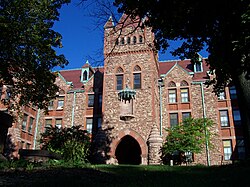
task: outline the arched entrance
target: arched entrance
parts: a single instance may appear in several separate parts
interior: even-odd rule
[[[122,138],[115,151],[116,160],[117,159],[119,164],[132,164],[137,165],[141,164],[141,149],[139,144],[134,138],[129,135],[127,135]]]

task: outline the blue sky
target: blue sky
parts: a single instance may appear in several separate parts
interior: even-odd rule
[[[87,9],[82,7],[78,5],[79,0],[74,0],[68,5],[64,5],[60,10],[60,20],[54,24],[54,30],[60,33],[62,37],[63,48],[57,49],[56,50],[58,54],[64,54],[67,59],[68,59],[69,63],[64,69],[69,69],[80,68],[88,60],[92,66],[102,65],[103,53],[102,49],[103,45],[103,27],[100,25],[98,28],[97,25],[96,20],[88,16],[90,10],[97,7],[91,7],[91,6]],[[167,60],[171,60],[178,59],[178,57],[174,57],[170,54],[168,50],[165,54],[159,53],[159,61]],[[175,48],[175,44],[172,44],[169,49]],[[207,55],[204,51],[201,55]],[[55,68],[56,71],[62,68]]]

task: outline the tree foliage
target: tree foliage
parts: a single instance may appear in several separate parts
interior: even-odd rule
[[[62,47],[61,41],[62,37],[59,33],[53,30],[53,26],[54,22],[59,20],[59,10],[63,4],[70,2],[70,0],[58,0],[54,1],[50,0],[0,0],[0,49],[1,47],[0,56],[1,65],[0,72],[0,84],[10,85],[12,99],[16,99],[17,95],[20,99],[16,100],[20,106],[32,103],[36,105],[40,108],[46,108],[49,100],[53,98],[58,90],[58,88],[54,83],[56,75],[51,72],[54,67],[59,66],[64,67],[68,62],[63,55],[57,55],[54,48]]]
[[[196,153],[200,153],[207,143],[209,145],[211,134],[208,129],[213,125],[213,121],[209,119],[197,118],[198,119],[191,118],[187,118],[189,119],[186,119],[180,124],[174,127],[167,129],[168,135],[162,149],[164,157],[170,156],[174,154],[176,152],[182,153],[189,152]]]
[[[87,133],[88,132],[84,130],[80,130],[81,126],[74,126],[70,128],[64,128],[60,129],[56,127],[47,127],[45,132],[41,134],[41,138],[40,142],[42,145],[42,149],[48,150],[55,153],[62,155],[63,159],[67,161],[77,161],[86,162],[89,154],[90,144],[90,139]]]

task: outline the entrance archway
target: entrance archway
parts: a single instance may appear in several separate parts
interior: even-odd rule
[[[132,137],[128,135],[127,135],[122,138],[115,151],[116,160],[117,159],[119,164],[132,164],[137,165],[141,164],[141,149],[139,143]]]

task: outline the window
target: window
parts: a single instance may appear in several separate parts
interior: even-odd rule
[[[131,40],[129,36],[127,39],[127,44],[130,44],[131,42]]]
[[[233,115],[234,121],[234,125],[241,125],[241,120],[240,111],[237,109],[233,109]]]
[[[60,129],[62,126],[62,119],[56,119],[56,123],[55,126]]]
[[[28,132],[31,133],[32,131],[33,124],[34,122],[34,118],[32,117],[30,117],[29,121],[29,125]]]
[[[83,81],[86,81],[87,79],[87,71],[85,70],[83,74]]]
[[[178,125],[178,114],[176,113],[172,113],[174,114],[170,114],[170,127],[173,127]]]
[[[174,88],[173,90],[169,90],[169,103],[176,103],[177,102],[176,97],[176,91]]]
[[[200,62],[194,64],[194,72],[202,72],[202,63],[198,63]]]
[[[188,84],[184,79],[182,82],[181,80],[180,86],[188,86]]]
[[[189,102],[189,97],[188,88],[182,88],[181,91],[181,102]]]
[[[136,36],[133,36],[133,44],[136,44],[136,40],[137,40]]]
[[[143,38],[140,34],[139,39],[139,43],[142,43],[143,42]]]
[[[245,147],[244,140],[242,139],[237,139],[236,143],[238,156],[238,159],[245,159],[246,154],[245,151]]]
[[[101,93],[98,97],[98,105],[100,109],[102,106],[102,96]]]
[[[226,98],[225,91],[224,90],[220,92],[218,96],[218,100],[225,100]]]
[[[124,38],[121,38],[121,45],[124,45],[125,41]]]
[[[220,113],[220,122],[222,127],[228,127],[229,126],[228,115],[228,111],[226,110],[224,111],[219,111]]]
[[[48,110],[53,110],[54,106],[53,108],[54,102],[52,101],[50,101],[48,106]]]
[[[235,86],[231,86],[229,89],[230,94],[230,98],[233,99],[237,99],[237,94]]]
[[[191,117],[191,113],[189,112],[183,112],[182,115],[182,120],[184,120]]]
[[[134,73],[134,89],[140,89],[141,87],[141,73]]]
[[[98,128],[101,128],[102,124],[102,118],[99,117],[98,120]]]
[[[22,124],[22,130],[26,130],[27,122],[28,115],[24,114]]]
[[[176,85],[172,80],[170,83],[169,81],[168,87],[176,87]]]
[[[224,160],[230,160],[232,155],[232,149],[231,140],[223,140],[223,144],[224,154]]]
[[[26,149],[30,149],[31,148],[31,144],[29,143],[26,144]]]
[[[58,98],[57,109],[63,109],[64,105],[64,97],[60,97]]]
[[[123,75],[122,74],[120,75],[116,75],[116,90],[122,90],[123,88]]]
[[[47,127],[48,128],[52,127],[52,119],[46,119],[45,122],[45,132]]]
[[[88,97],[88,107],[93,107],[94,105],[94,94],[89,94]]]
[[[86,121],[86,129],[88,133],[92,133],[93,119],[94,118],[87,118]]]

